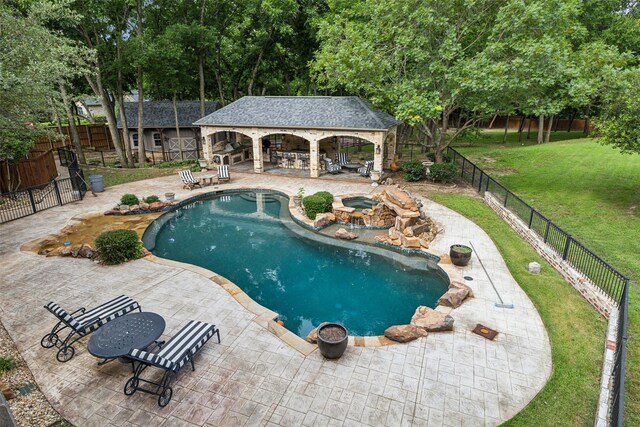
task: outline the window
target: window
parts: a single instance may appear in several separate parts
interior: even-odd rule
[[[132,133],[131,137],[132,141],[132,146],[133,148],[137,148],[139,144],[138,135],[137,133]]]
[[[154,133],[153,136],[154,147],[159,148],[163,147],[162,146],[162,140],[159,133]]]

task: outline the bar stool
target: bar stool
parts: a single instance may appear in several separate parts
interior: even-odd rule
[[[286,163],[286,167],[289,168],[294,168],[295,158],[294,154],[290,153],[284,153],[284,158]]]
[[[309,164],[310,156],[309,154],[300,154],[299,157],[300,165],[303,170],[305,170],[309,168]]]

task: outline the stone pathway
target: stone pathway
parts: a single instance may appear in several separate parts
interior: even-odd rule
[[[85,260],[44,257],[18,250],[26,242],[60,230],[72,215],[111,208],[124,192],[145,195],[175,192],[178,199],[215,189],[242,187],[268,187],[295,193],[303,186],[308,194],[325,189],[335,194],[370,193],[376,189],[367,184],[331,180],[254,175],[232,172],[232,183],[190,191],[182,190],[177,175],[112,187],[95,197],[88,194],[83,202],[62,206],[0,226],[0,251],[3,261],[0,273],[0,318],[31,369],[44,394],[64,417],[77,426],[165,425],[169,426],[276,425],[284,426],[365,425],[401,425],[458,426],[497,425],[515,415],[540,391],[551,373],[550,343],[538,313],[510,274],[489,237],[472,222],[439,205],[423,199],[428,213],[446,230],[433,241],[432,248],[446,253],[450,244],[472,241],[505,302],[514,304],[514,309],[495,308],[495,293],[475,256],[468,267],[460,270],[461,275],[474,277],[469,283],[476,296],[451,313],[456,321],[453,332],[433,334],[410,343],[379,347],[350,347],[339,361],[324,360],[317,350],[305,357],[254,321],[253,316],[220,287],[195,272],[140,259],[120,266],[100,266]],[[131,372],[128,366],[115,361],[102,366],[86,350],[86,339],[76,346],[76,356],[64,365],[55,361],[55,351],[40,348],[39,341],[55,321],[41,306],[52,299],[66,307],[91,306],[124,292],[139,301],[144,310],[160,313],[167,321],[166,337],[176,332],[190,318],[214,323],[221,329],[222,345],[211,340],[196,359],[196,372],[184,369],[174,383],[174,398],[166,408],[159,408],[155,397],[141,393],[126,398],[122,389]],[[478,322],[500,331],[493,343],[469,332]]]

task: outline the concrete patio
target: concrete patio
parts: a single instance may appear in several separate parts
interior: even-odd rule
[[[364,182],[238,173],[232,169],[232,183],[192,191],[182,190],[178,175],[111,187],[94,198],[89,192],[83,201],[52,209],[0,226],[0,254],[3,260],[0,283],[0,318],[32,371],[40,388],[58,411],[76,426],[118,426],[129,425],[206,426],[267,425],[294,426],[354,425],[459,426],[498,425],[516,414],[542,389],[552,370],[551,351],[548,336],[533,304],[512,277],[490,238],[475,224],[443,206],[422,199],[427,212],[444,229],[431,246],[441,252],[447,252],[450,244],[472,242],[504,301],[514,304],[514,309],[495,308],[498,299],[475,254],[468,267],[460,269],[460,275],[474,277],[468,283],[476,296],[451,313],[455,320],[454,332],[432,333],[411,343],[377,347],[349,347],[343,357],[336,361],[324,360],[317,350],[305,357],[254,321],[254,316],[208,277],[183,269],[141,259],[118,266],[102,266],[86,260],[41,256],[20,250],[20,245],[60,230],[71,217],[83,213],[104,211],[112,207],[124,192],[145,195],[175,192],[178,199],[221,188],[266,187],[293,193],[303,186],[307,195],[324,189],[335,194],[372,193],[377,189]],[[218,325],[223,343],[209,342],[195,359],[196,371],[184,369],[174,383],[173,399],[166,408],[158,408],[156,397],[140,393],[127,398],[123,393],[124,384],[131,374],[129,366],[115,361],[102,366],[86,351],[86,339],[76,345],[76,356],[68,363],[57,363],[54,351],[40,347],[40,338],[51,329],[55,319],[41,307],[52,299],[67,308],[89,307],[123,293],[139,301],[144,310],[158,313],[166,319],[165,338],[173,335],[188,319],[198,319]],[[498,330],[496,341],[489,341],[470,332],[478,322]]]

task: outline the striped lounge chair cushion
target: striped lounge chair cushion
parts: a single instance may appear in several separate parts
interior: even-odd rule
[[[140,308],[138,303],[126,295],[122,295],[86,312],[76,319],[83,325],[81,326],[89,331],[97,330],[101,326],[116,318],[126,314],[132,311]]]
[[[347,156],[347,153],[337,153],[336,156],[336,162],[340,165],[344,165],[349,163]]]
[[[174,336],[170,339],[158,353],[150,353],[143,350],[135,349],[130,352],[131,356],[155,366],[161,367],[176,372],[213,336],[216,331],[215,326],[202,322],[192,320],[186,325]]]
[[[364,166],[360,168],[358,168],[358,172],[362,175],[366,175],[370,174],[371,171],[373,166],[374,161],[366,161]]]
[[[195,178],[190,170],[182,170],[184,171],[179,171],[179,174],[184,183],[187,184],[199,183],[199,180]]]
[[[55,316],[63,322],[73,329],[77,331],[82,331],[82,324],[75,319],[67,311],[62,308],[57,304],[49,301],[48,305],[43,306],[48,310]]]
[[[228,179],[229,177],[229,170],[228,165],[222,165],[218,166],[218,178],[221,179]]]

